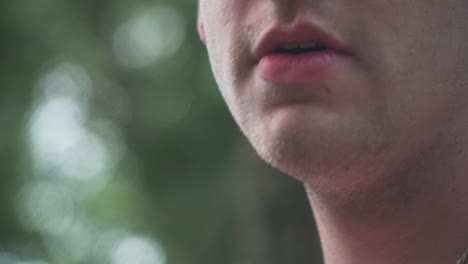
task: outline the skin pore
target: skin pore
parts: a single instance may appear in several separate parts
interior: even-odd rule
[[[213,71],[220,90],[233,116],[248,139],[262,158],[275,167],[302,181],[306,188],[319,231],[326,264],[453,263],[468,247],[468,80],[468,3],[463,0],[370,0],[354,1],[332,0],[199,0],[199,33],[207,48]],[[256,50],[271,28],[296,29],[301,23],[313,25],[331,36],[346,47],[346,53],[340,55],[334,64],[317,78],[301,82],[278,82],[267,80],[259,75],[260,59]]]

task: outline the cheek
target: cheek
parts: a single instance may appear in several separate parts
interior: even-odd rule
[[[205,42],[209,57],[211,66],[218,82],[222,82],[221,77],[224,70],[223,69],[227,55],[227,47],[229,44],[229,40],[230,36],[228,27],[230,19],[223,9],[223,0],[218,1],[209,1],[205,1],[200,5],[201,13],[201,18],[203,25],[203,29],[206,41]]]
[[[467,36],[466,28],[458,25],[468,25],[466,10],[459,11],[454,5],[455,1],[449,1],[443,9],[441,4],[430,1],[419,9],[413,4],[407,4],[407,9],[401,10],[397,7],[405,6],[399,1],[392,1],[397,2],[379,17],[380,21],[375,19],[374,23],[367,23],[373,19],[366,16],[357,22],[362,25],[361,34],[367,36],[366,41],[355,40],[364,47],[366,42],[370,45],[368,49],[360,49],[360,64],[357,69],[372,77],[370,86],[382,93],[383,105],[393,122],[403,122],[409,125],[418,124],[427,128],[448,119],[452,114],[455,105],[460,103],[467,93],[458,87],[457,83],[466,78],[466,62],[459,63],[466,55],[460,54],[459,50],[466,50]]]

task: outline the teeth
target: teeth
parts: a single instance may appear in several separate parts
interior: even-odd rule
[[[315,49],[324,47],[324,45],[318,41],[309,41],[311,42],[297,43],[290,43],[286,44],[281,47],[282,50],[288,50],[303,49],[307,49],[307,50],[311,49]]]
[[[282,46],[282,49],[289,50],[296,49],[300,47],[300,44],[296,43],[289,43],[291,44],[286,44]]]
[[[299,44],[299,47],[303,49],[314,49],[320,46],[321,46],[321,44],[317,42],[307,42],[309,43],[305,43]]]

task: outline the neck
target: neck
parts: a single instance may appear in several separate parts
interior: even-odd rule
[[[411,263],[438,264],[442,263],[453,264],[468,250],[468,139],[464,136],[468,131],[466,127],[447,126],[437,143],[422,150],[412,159],[404,158],[405,162],[398,162],[400,155],[375,161],[374,170],[363,170],[364,166],[359,166],[360,170],[348,170],[346,177],[315,177],[305,181],[306,188],[316,221],[326,264],[393,264]],[[383,175],[385,171],[390,174]]]
[[[434,178],[444,180],[427,183],[413,196],[400,207],[396,208],[389,204],[395,202],[390,192],[381,192],[366,199],[367,205],[375,201],[378,205],[361,207],[357,211],[350,205],[360,201],[337,203],[316,194],[310,186],[306,184],[307,189],[319,232],[326,264],[416,263],[434,264],[445,263],[456,263],[458,258],[468,249],[468,193],[466,189],[468,182],[465,174],[460,174],[460,177],[449,177],[454,180],[447,180],[450,175],[444,175]],[[389,202],[387,207],[385,201]]]

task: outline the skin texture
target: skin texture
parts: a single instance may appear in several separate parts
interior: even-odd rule
[[[317,222],[326,264],[371,263],[453,263],[468,247],[468,180],[467,174],[468,118],[468,2],[461,0],[368,0],[354,1],[332,0],[199,0],[199,33],[207,48],[213,71],[220,90],[237,123],[262,158],[275,167],[304,182]],[[259,61],[254,53],[255,47],[268,29],[276,25],[291,26],[304,21],[316,25],[344,43],[350,52],[317,80],[298,84],[278,84],[262,80],[255,71]]]

